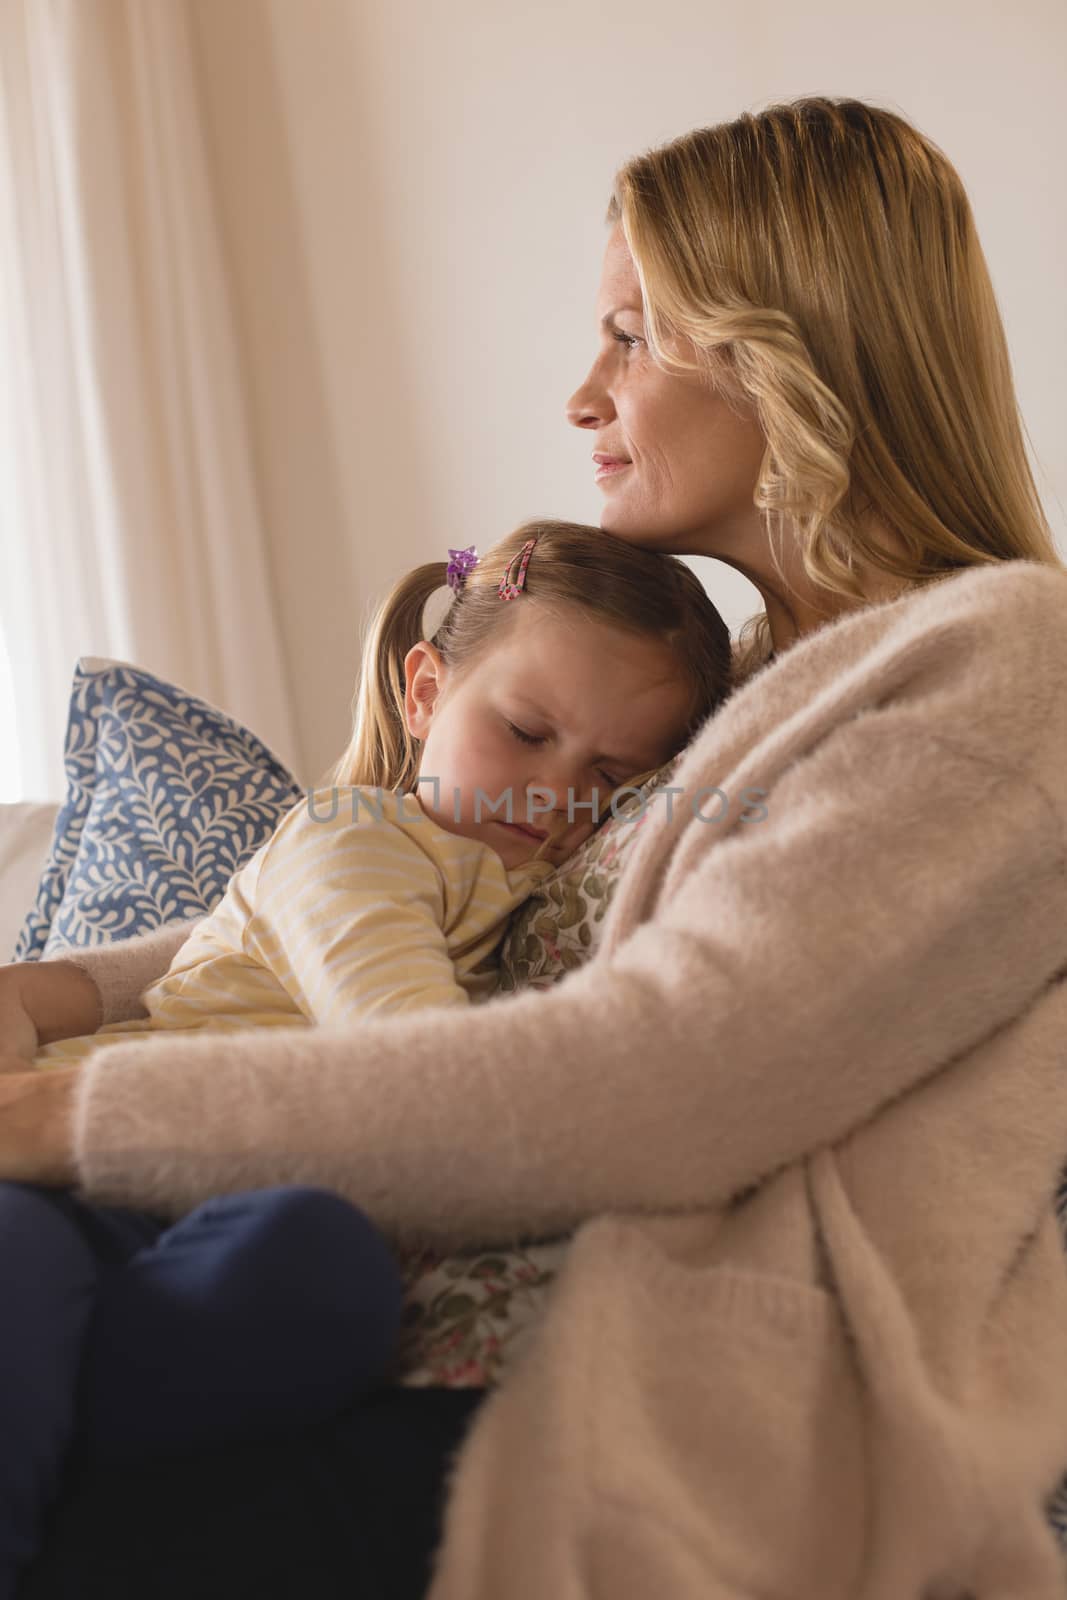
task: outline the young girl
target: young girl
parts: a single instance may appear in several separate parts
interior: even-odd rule
[[[358,1024],[358,1018],[426,1006],[465,1006],[491,997],[507,919],[522,900],[593,832],[620,785],[643,781],[678,752],[730,691],[730,633],[687,566],[585,526],[541,521],[521,527],[479,561],[472,547],[417,569],[394,588],[374,619],[366,645],[353,740],[341,760],[232,879],[215,911],[196,926],[164,977],[141,997],[148,1016],[35,1050],[36,1066],[71,1065],[99,1043],[159,1030]],[[400,1324],[405,1285],[388,1244],[365,1215],[328,1191],[285,1186],[215,1199],[177,1221],[86,1205],[69,1193],[0,1184],[0,1273],[6,1305],[0,1327],[0,1597],[32,1553],[70,1443],[110,1460],[275,1431],[328,1416],[389,1371]],[[423,607],[445,578],[455,592],[432,642],[421,638]]]

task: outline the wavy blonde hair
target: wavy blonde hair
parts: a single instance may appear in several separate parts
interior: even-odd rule
[[[961,568],[1021,557],[1062,567],[1029,466],[1003,325],[963,183],[943,152],[899,115],[856,100],[811,96],[695,131],[631,160],[617,173],[607,221],[621,224],[641,282],[650,350],[667,370],[700,371],[727,399],[740,396],[755,406],[767,443],[753,502],[765,517],[775,566],[790,521],[807,577],[833,594],[864,600],[856,566],[873,568],[914,586]],[[743,681],[771,655],[770,621],[762,611],[743,624],[736,649],[735,682]],[[903,553],[886,550],[873,530],[880,524],[898,537]],[[678,335],[692,357],[666,347]]]
[[[680,559],[645,550],[595,528],[563,521],[529,521],[491,547],[468,576],[431,640],[457,682],[476,667],[512,624],[519,606],[533,604],[556,616],[581,615],[641,638],[657,640],[673,651],[692,688],[690,714],[679,750],[732,691],[730,631],[695,574]],[[438,561],[418,566],[392,588],[368,624],[354,706],[353,734],[346,750],[318,787],[366,785],[409,792],[419,772],[421,742],[409,733],[404,713],[404,659],[412,646],[424,639],[423,616],[427,601],[446,584],[447,562]],[[503,602],[497,587],[528,539],[536,539],[523,589],[516,600]],[[640,783],[651,773],[628,778],[628,784]]]

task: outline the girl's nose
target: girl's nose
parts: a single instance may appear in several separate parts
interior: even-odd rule
[[[540,808],[552,803],[552,810],[540,809],[534,819],[540,827],[564,826],[573,827],[580,823],[596,823],[597,815],[591,807],[593,785],[583,773],[550,768],[545,770],[544,775],[530,784],[536,791],[535,799]],[[598,794],[597,803],[601,818],[610,802],[610,792],[606,784],[597,783]],[[568,800],[573,800],[573,818],[568,817]]]

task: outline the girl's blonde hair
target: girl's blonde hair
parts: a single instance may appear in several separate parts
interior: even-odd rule
[[[645,550],[595,528],[561,521],[530,521],[494,545],[468,576],[431,641],[457,680],[477,665],[489,648],[502,639],[519,607],[533,603],[555,616],[581,615],[641,638],[659,640],[673,651],[692,686],[691,710],[683,745],[730,693],[731,644],[729,630],[694,573],[680,559]],[[322,787],[366,785],[409,792],[418,776],[421,742],[409,734],[404,715],[404,660],[411,647],[422,640],[425,603],[446,583],[447,562],[423,563],[398,582],[374,614],[367,631],[361,676],[354,704],[354,732],[344,754],[322,781]],[[526,541],[537,538],[520,596],[507,602],[498,596],[498,584]]]
[[[914,586],[963,567],[1022,557],[1062,567],[1031,475],[1002,322],[964,186],[943,152],[899,115],[856,100],[813,96],[689,133],[630,161],[617,174],[607,221],[621,224],[641,282],[650,349],[667,370],[701,372],[728,399],[754,403],[767,443],[753,503],[763,512],[776,567],[787,518],[793,522],[805,574],[833,594],[864,599],[856,566],[869,566]],[[748,677],[772,653],[769,621],[761,611],[740,629],[734,681]],[[880,545],[872,521],[899,536],[901,555]],[[673,334],[692,340],[692,360],[664,347]]]

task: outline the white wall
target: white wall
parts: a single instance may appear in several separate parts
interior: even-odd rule
[[[406,565],[443,556],[448,545],[485,544],[534,514],[599,520],[586,437],[564,425],[563,406],[594,353],[593,308],[612,173],[629,154],[695,126],[808,92],[858,96],[900,110],[945,149],[968,186],[1005,318],[1039,483],[1062,550],[1067,551],[1067,458],[1060,391],[1067,353],[1063,284],[1067,237],[1062,161],[1067,144],[1067,9],[1060,0],[1020,0],[1010,8],[964,0],[900,0],[874,7],[838,0],[727,5],[718,0],[503,3],[499,0],[226,0],[195,0],[205,102],[255,398],[253,412],[297,703],[311,766],[318,771],[345,741],[363,610]],[[759,607],[756,591],[728,567],[693,559],[733,628]]]

